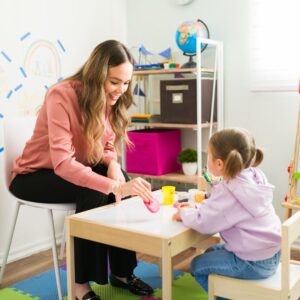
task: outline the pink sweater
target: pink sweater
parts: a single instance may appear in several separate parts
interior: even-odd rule
[[[36,171],[40,169],[53,169],[56,174],[66,180],[74,184],[96,190],[106,194],[110,193],[113,181],[92,171],[85,159],[85,155],[87,147],[87,142],[83,134],[81,115],[79,107],[77,94],[81,87],[80,82],[68,81],[64,81],[57,84],[49,90],[39,113],[33,134],[31,138],[27,143],[21,156],[15,162],[13,168],[13,178],[18,174],[24,174]],[[111,125],[107,117],[105,125],[105,131],[101,140],[104,150],[103,160],[105,164],[109,163],[111,159],[117,160],[117,155],[114,146],[115,134],[112,129]]]

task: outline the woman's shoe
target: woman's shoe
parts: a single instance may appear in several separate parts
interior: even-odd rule
[[[110,282],[112,286],[124,288],[130,290],[133,294],[145,296],[146,295],[150,295],[154,293],[152,287],[147,284],[133,274],[128,277],[127,276],[127,281],[126,283],[122,281],[117,278],[112,274],[110,274]]]
[[[82,298],[82,300],[101,300],[100,297],[95,294],[94,291],[90,291],[86,293]],[[76,300],[80,300],[77,298],[76,296]]]

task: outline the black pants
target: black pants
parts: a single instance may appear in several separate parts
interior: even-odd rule
[[[44,169],[32,173],[24,174],[20,174],[15,177],[10,186],[10,191],[17,197],[21,199],[35,202],[52,203],[67,203],[76,202],[76,213],[109,204],[114,202],[115,198],[113,194],[106,195],[100,192],[73,184],[56,175],[52,169]],[[78,283],[85,283],[93,280],[99,284],[104,284],[108,282],[108,257],[111,272],[116,276],[125,277],[131,275],[137,264],[135,252],[86,240],[85,239],[75,238],[75,281]],[[98,165],[93,168],[93,171],[105,176],[107,175],[107,168],[103,165]],[[123,171],[126,180],[129,180],[127,174]]]

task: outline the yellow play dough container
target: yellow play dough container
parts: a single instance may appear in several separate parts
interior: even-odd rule
[[[175,186],[163,186],[162,188],[163,200],[163,204],[166,205],[172,205],[174,204],[175,192]]]

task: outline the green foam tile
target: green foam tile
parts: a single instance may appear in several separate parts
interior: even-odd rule
[[[186,273],[183,275],[178,277],[178,279],[173,282],[172,289],[172,300],[180,300],[184,299],[193,300],[205,300],[209,299],[207,294],[200,286],[190,274]],[[162,289],[157,289],[157,290],[154,295],[156,297],[162,297]]]
[[[184,299],[193,300],[207,300],[208,298],[207,293],[202,289],[191,275],[187,273],[180,276],[173,282],[172,289],[172,300],[180,300]],[[92,288],[96,294],[100,296],[102,299],[119,300],[140,300],[145,298],[140,296],[134,295],[127,290],[121,288],[113,287],[109,284],[103,285],[99,285],[95,283],[92,284]],[[158,288],[152,296],[146,297],[146,299],[162,299],[162,289]],[[67,297],[64,297],[64,300],[67,300]]]
[[[97,295],[99,295],[102,299],[119,300],[139,300],[141,297],[133,294],[128,290],[111,286],[110,284],[103,285],[99,285],[95,283],[91,285],[91,287]]]
[[[41,300],[37,297],[34,297],[28,294],[23,294],[22,291],[17,290],[10,288],[3,288],[5,289],[0,289],[0,300]]]

